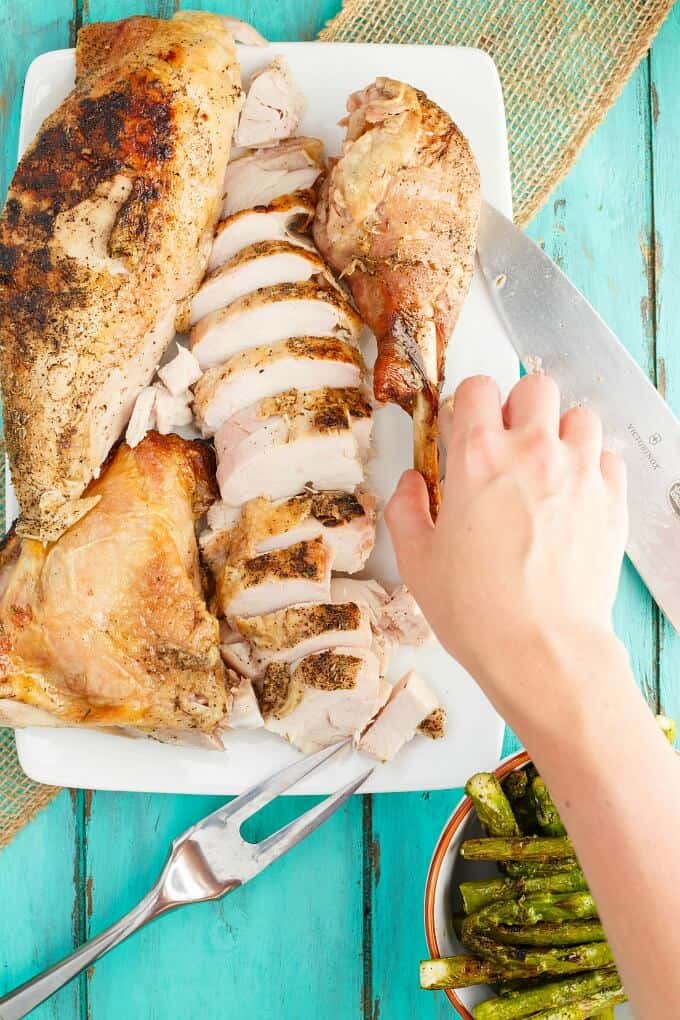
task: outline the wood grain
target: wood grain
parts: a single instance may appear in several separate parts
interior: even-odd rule
[[[184,909],[143,932],[34,1014],[37,1018],[203,1018],[234,1016],[244,1020],[315,1020],[329,1015],[344,1020],[431,1020],[453,1016],[442,994],[422,994],[417,987],[417,962],[424,952],[421,893],[435,840],[461,791],[444,792],[357,798],[288,859],[221,903]],[[680,8],[675,9],[654,46],[650,60],[641,66],[568,177],[529,229],[581,288],[680,413],[680,346],[675,339],[680,319],[680,240],[676,236],[680,205],[676,186],[680,133],[676,110],[679,85]],[[69,950],[74,941],[94,933],[129,907],[155,878],[170,838],[219,803],[213,798],[78,793],[61,795],[0,857],[0,993]],[[42,51],[68,45],[81,21],[118,18],[134,13],[171,14],[174,0],[62,0],[0,0],[0,129],[3,139],[0,192],[3,197],[15,160],[21,84],[30,59]],[[616,610],[616,628],[629,648],[636,674],[651,703],[680,716],[680,640],[664,625],[631,565],[626,563]],[[232,4],[204,5],[248,19],[272,39],[312,38],[339,6],[338,0],[241,0]],[[252,838],[275,828],[311,802],[295,797],[271,808]],[[517,746],[513,734],[506,734],[506,752]]]
[[[680,200],[677,185],[680,150],[680,125],[677,114],[677,99],[680,88],[680,64],[678,60],[678,47],[680,43],[680,7],[676,4],[658,37],[650,57],[651,83],[649,102],[652,139],[653,201],[653,232],[650,236],[651,275],[654,283],[655,364],[657,385],[676,414],[680,416],[680,229]],[[680,638],[662,616],[659,637],[659,681],[661,710],[675,717],[680,717]]]

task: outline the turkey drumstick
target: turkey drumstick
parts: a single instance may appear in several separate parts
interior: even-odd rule
[[[437,417],[446,343],[460,312],[473,271],[480,201],[479,172],[468,143],[449,116],[417,89],[389,78],[378,78],[373,84],[349,97],[343,155],[330,169],[322,185],[314,223],[314,238],[323,255],[349,286],[360,313],[377,338],[378,354],[374,372],[374,390],[377,400],[398,403],[414,417],[414,463],[427,482],[433,518],[439,509],[439,479],[437,441]]]

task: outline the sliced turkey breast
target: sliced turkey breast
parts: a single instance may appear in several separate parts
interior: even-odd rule
[[[370,649],[338,646],[306,657],[293,664],[273,663],[268,666],[259,691],[259,701],[265,727],[285,738],[304,753],[310,753],[346,737],[354,736],[363,730],[389,697],[391,686],[381,677],[378,660]]]
[[[337,577],[332,580],[331,592],[333,601],[342,603],[350,600],[367,606],[370,612],[374,629],[388,642],[394,645],[420,646],[432,636],[432,632],[413,596],[404,585],[399,585],[390,595],[376,580]]]
[[[363,480],[364,462],[369,449],[372,424],[372,408],[366,395],[359,389],[326,389],[305,392],[291,391],[263,400],[232,417],[216,434],[215,441],[218,457],[218,483],[223,501],[236,507],[259,495],[264,495],[273,500],[287,498],[306,488],[353,491]]]
[[[223,661],[230,670],[240,677],[246,678],[251,681],[255,680],[262,676],[263,669],[253,655],[251,647],[247,641],[239,640],[220,646],[220,650]]]
[[[228,262],[221,266],[206,277],[193,299],[191,307],[191,325],[213,312],[225,308],[234,301],[257,290],[278,284],[305,281],[315,276],[326,277],[331,282],[324,262],[314,250],[297,245],[287,241],[260,241],[250,245],[239,252]]]
[[[247,677],[238,677],[234,676],[235,684],[232,690],[232,707],[228,722],[229,729],[251,729],[260,728],[264,725],[258,702],[252,683]]]
[[[307,492],[279,502],[272,502],[262,497],[250,501],[241,508],[229,507],[221,501],[212,505],[207,515],[209,528],[199,538],[204,558],[214,572],[227,557],[232,563],[320,536],[333,553],[333,569],[353,574],[363,567],[371,552],[375,541],[375,498],[371,493],[359,491],[356,495],[332,492]]]
[[[312,187],[324,166],[324,149],[321,140],[304,137],[297,137],[286,140],[271,148],[258,149],[231,161],[227,166],[224,181],[224,196],[221,214],[223,219],[242,210],[269,203],[280,196]]]
[[[285,340],[269,346],[253,348],[235,355],[222,365],[208,369],[194,390],[194,408],[197,420],[205,436],[211,436],[235,414],[265,398],[274,396],[295,387],[299,390],[311,391],[324,388],[355,388],[360,386],[365,368],[362,356],[356,347],[335,337],[298,337]]]
[[[408,671],[394,687],[391,691],[389,699],[376,718],[363,733],[358,743],[359,749],[383,761],[391,759],[415,734],[420,724],[438,708],[438,698],[416,671]]]
[[[331,586],[332,601],[338,603],[352,601],[365,606],[369,609],[374,626],[376,628],[383,608],[389,600],[389,595],[380,583],[373,579],[359,579],[340,577],[334,577]]]
[[[195,357],[182,344],[176,343],[177,353],[174,358],[158,369],[157,374],[171,395],[176,396],[184,395],[201,377],[202,371]]]
[[[243,350],[274,343],[291,337],[335,335],[347,340],[358,340],[363,324],[350,304],[338,289],[309,280],[292,284],[286,283],[260,289],[203,318],[191,331],[191,349],[202,369],[221,364],[234,354]]]
[[[245,638],[252,650],[252,660],[263,669],[271,662],[292,662],[310,654],[340,645],[355,647],[371,648],[373,637],[368,610],[353,603],[340,604],[323,603],[295,605],[268,614],[246,618],[236,617],[233,622],[235,627]]]
[[[283,57],[277,57],[271,64],[255,74],[251,79],[235,136],[236,145],[244,147],[268,147],[295,134],[305,108],[305,97],[295,82]]]
[[[296,544],[234,565],[225,564],[217,583],[216,598],[218,606],[224,616],[230,618],[265,614],[298,602],[330,602],[330,577],[332,554],[320,538]]]
[[[159,433],[166,435],[192,423],[193,417],[190,405],[190,395],[187,391],[174,397],[160,381],[152,385],[155,392],[154,412],[156,428]]]
[[[311,222],[315,206],[313,194],[308,190],[280,196],[267,205],[262,205],[240,211],[220,221],[217,227],[208,266],[210,272],[227,262],[240,251],[250,245],[258,242],[280,240],[312,248],[313,243],[302,235]]]

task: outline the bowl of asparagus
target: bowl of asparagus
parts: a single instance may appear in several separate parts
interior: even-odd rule
[[[421,962],[420,979],[423,990],[443,990],[458,1014],[467,1020],[582,1020],[632,1017],[595,904],[562,821],[545,783],[524,751],[504,761],[495,772],[475,774],[466,785],[466,794],[447,823],[436,847],[427,878],[425,900],[425,928],[430,959]]]

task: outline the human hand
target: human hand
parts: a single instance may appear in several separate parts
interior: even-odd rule
[[[497,686],[509,655],[533,642],[571,640],[578,635],[609,629],[627,531],[625,466],[620,456],[602,450],[602,426],[597,416],[585,407],[575,407],[560,418],[559,390],[553,380],[541,375],[526,376],[516,385],[503,409],[495,382],[486,377],[471,377],[459,386],[453,402],[443,404],[440,429],[447,456],[443,503],[436,525],[432,523],[424,480],[414,471],[405,472],[385,514],[397,555],[400,572],[443,645],[501,702],[505,700]]]

